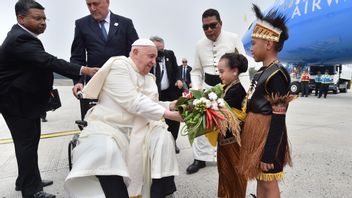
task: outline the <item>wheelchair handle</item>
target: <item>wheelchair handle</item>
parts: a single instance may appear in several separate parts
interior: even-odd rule
[[[77,99],[79,99],[79,100],[84,98],[83,93],[82,91],[78,91],[77,94]]]

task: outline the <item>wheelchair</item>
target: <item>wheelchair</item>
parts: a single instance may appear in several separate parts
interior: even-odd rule
[[[80,131],[81,131],[88,125],[87,121],[84,120],[84,118],[88,110],[97,104],[98,100],[96,99],[87,99],[83,98],[83,96],[81,93],[77,95],[80,102],[81,120],[76,120],[75,122],[77,125]],[[76,146],[78,143],[79,134],[74,134],[74,135],[71,141],[69,142],[68,147],[68,160],[69,170],[73,169],[72,168],[72,151]]]

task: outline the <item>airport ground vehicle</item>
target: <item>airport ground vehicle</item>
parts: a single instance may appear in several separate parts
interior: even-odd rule
[[[290,74],[291,78],[291,82],[290,89],[291,93],[296,94],[300,93],[300,86],[301,88],[300,82],[301,74],[304,69],[309,69],[310,78],[309,89],[311,93],[315,88],[315,80],[314,80],[319,70],[323,74],[327,69],[332,80],[329,86],[329,90],[336,94],[340,92],[342,93],[346,93],[348,88],[349,90],[351,86],[352,76],[352,64],[348,65],[313,65],[309,66],[295,65],[287,65],[287,68]]]

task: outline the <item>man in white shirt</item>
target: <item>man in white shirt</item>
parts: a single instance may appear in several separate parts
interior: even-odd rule
[[[203,30],[206,37],[202,38],[197,44],[195,61],[191,73],[192,83],[193,89],[205,89],[215,85],[221,83],[217,67],[218,62],[223,54],[233,52],[244,54],[245,52],[243,45],[238,35],[228,32],[222,30],[222,22],[218,11],[214,9],[208,9],[203,13],[202,18]],[[206,166],[205,161],[216,161],[216,148],[210,145],[208,139],[204,136],[200,136],[194,140],[192,147],[195,160],[187,169],[187,173],[190,174],[197,172],[201,168]]]

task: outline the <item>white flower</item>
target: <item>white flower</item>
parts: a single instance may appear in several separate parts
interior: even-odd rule
[[[202,101],[198,100],[200,99],[196,99],[194,100],[193,101],[193,105],[195,106]]]
[[[220,98],[217,100],[219,107],[225,107],[225,103],[224,99]]]
[[[205,105],[206,103],[206,108],[210,108],[212,104],[210,100],[206,100]]]
[[[218,97],[217,96],[214,92],[210,92],[208,95],[208,96],[211,101],[215,101]]]
[[[204,103],[206,103],[207,99],[205,97],[201,97],[199,100]]]
[[[216,101],[212,101],[211,104],[211,109],[215,110],[219,110],[218,107],[218,103]]]

